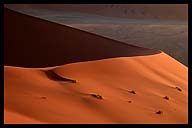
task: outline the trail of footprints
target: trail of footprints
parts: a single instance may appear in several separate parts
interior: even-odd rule
[[[72,80],[70,79],[64,78],[58,75],[54,72],[51,70],[47,71],[43,71],[47,76],[49,79],[60,82],[62,81],[72,83],[77,83],[77,82],[76,80]],[[99,100],[103,100],[104,98],[104,97],[98,94],[92,93],[88,95],[90,95],[90,96]],[[163,111],[162,110],[159,110],[155,111],[155,114],[163,114]],[[135,95],[137,93],[133,90],[127,90],[128,92]],[[176,90],[181,92],[182,90],[181,88],[177,87],[175,87]],[[162,99],[169,100],[169,97],[167,96],[165,96],[161,98],[164,98]],[[46,100],[47,98],[46,96],[42,96],[41,99]],[[126,102],[131,103],[133,102],[130,100]]]

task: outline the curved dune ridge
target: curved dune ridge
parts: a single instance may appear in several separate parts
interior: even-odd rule
[[[129,45],[93,34],[54,23],[29,16],[5,9],[5,47],[4,86],[4,122],[6,123],[187,123],[188,121],[188,68],[169,56],[163,52],[153,50]]]
[[[188,105],[187,68],[168,56],[164,53],[140,57],[124,57],[77,63],[70,64],[50,69],[61,77],[76,81],[75,83],[65,80],[56,80],[50,79],[51,74],[48,75],[41,70],[51,70],[49,69],[34,69],[5,66],[4,68],[5,84],[5,110],[10,111],[9,113],[5,113],[5,123],[187,123],[188,113]],[[22,116],[19,118],[15,115]],[[162,112],[160,115],[158,111]]]
[[[74,62],[77,62],[93,60],[109,58],[114,57],[147,55],[159,53],[161,51],[157,51],[132,45],[131,45],[110,39],[87,32],[66,26],[40,19],[13,11],[8,9],[5,9],[4,19],[5,25],[4,29],[5,41],[4,47],[5,51],[5,55],[4,60],[5,65],[19,66],[22,67],[45,67],[56,66]]]

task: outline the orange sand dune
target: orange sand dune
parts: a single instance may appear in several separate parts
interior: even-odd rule
[[[34,123],[35,119],[37,123],[41,122],[44,123],[187,123],[188,113],[188,91],[187,82],[188,78],[187,73],[187,68],[164,53],[154,55],[134,57],[123,57],[117,58],[75,63],[53,68],[53,71],[62,77],[75,80],[77,81],[77,83],[73,83],[62,81],[56,81],[49,78],[42,70],[47,70],[45,69],[37,69],[21,68],[6,66],[4,67],[5,85],[5,110],[11,111],[9,114],[5,113],[5,123]],[[95,94],[101,95],[103,99],[90,95]],[[17,119],[16,113],[23,116]],[[155,114],[159,110],[163,112],[162,114]],[[170,100],[163,99],[166,95]],[[180,92],[176,87],[181,88]],[[130,92],[133,90],[136,94]]]
[[[166,54],[161,52],[126,44],[86,32],[50,22],[5,9],[5,39],[4,88],[4,123],[97,123],[188,123],[188,68]]]

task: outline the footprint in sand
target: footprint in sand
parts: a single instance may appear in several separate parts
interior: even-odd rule
[[[178,87],[175,87],[178,91],[182,91],[183,90]]]
[[[127,92],[134,94],[135,94],[137,93],[133,90]]]
[[[160,110],[159,110],[154,113],[158,114],[162,114],[164,113]]]
[[[100,100],[102,100],[104,98],[100,95],[96,94],[90,94],[91,96]]]
[[[41,99],[47,99],[47,97],[46,96],[42,96]]]
[[[169,100],[169,97],[168,96],[164,96],[163,99],[168,100]]]

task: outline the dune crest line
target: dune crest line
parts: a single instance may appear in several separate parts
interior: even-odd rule
[[[52,22],[38,18],[30,16],[5,8],[4,11],[4,20],[5,24],[4,35],[5,40],[4,47],[4,64],[8,66],[27,67],[32,68],[36,68],[56,66],[70,63],[95,60],[110,58],[120,57],[124,57],[143,56],[156,54],[161,53],[160,51],[139,47],[131,45],[118,41],[107,38],[91,33],[63,25]]]

